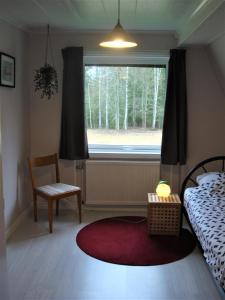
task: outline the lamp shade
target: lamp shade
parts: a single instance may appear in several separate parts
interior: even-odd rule
[[[117,24],[110,34],[106,35],[105,39],[104,39],[99,45],[103,47],[114,48],[129,48],[137,46],[137,44],[122,27],[119,21],[118,22]]]
[[[169,185],[168,181],[164,180],[161,180],[158,184],[156,188],[156,194],[160,197],[168,197],[170,195],[171,191],[171,189]]]

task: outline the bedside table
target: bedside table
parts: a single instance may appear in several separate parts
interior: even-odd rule
[[[156,195],[158,194],[152,193],[148,193],[148,211],[147,215],[148,233],[150,235],[174,235],[178,236],[180,234],[181,210],[181,202],[179,196],[176,194],[172,194],[167,197],[160,197]]]

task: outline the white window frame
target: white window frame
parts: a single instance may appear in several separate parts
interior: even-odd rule
[[[127,54],[115,53],[105,54],[94,52],[87,52],[84,56],[84,65],[114,65],[133,65],[146,65],[146,67],[150,65],[166,65],[166,70],[168,73],[168,69],[169,51],[162,51],[159,53],[131,53]],[[151,146],[151,149],[144,146],[136,146],[132,150],[132,146],[125,145],[122,147],[111,145],[104,145],[104,147],[92,145],[92,147],[88,144],[90,158],[99,158],[116,159],[149,159],[156,160],[160,159],[161,152],[159,147],[155,146]],[[124,149],[128,149],[125,152]]]

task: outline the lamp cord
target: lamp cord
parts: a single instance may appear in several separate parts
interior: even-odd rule
[[[133,224],[137,224],[145,222],[147,218],[145,217],[140,217],[140,219],[136,221],[132,220],[134,221],[127,219],[125,218],[127,217],[121,218],[123,217],[111,217],[112,220],[116,220],[122,222]]]
[[[120,23],[120,0],[118,0],[118,23]]]

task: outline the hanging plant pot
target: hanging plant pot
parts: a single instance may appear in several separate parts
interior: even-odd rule
[[[45,62],[44,66],[36,70],[35,73],[34,77],[35,91],[40,91],[41,92],[40,97],[42,98],[47,97],[47,99],[51,99],[52,96],[58,92],[58,84],[57,73],[54,67],[48,63],[48,50],[50,47],[52,61],[53,63],[53,58],[52,49],[49,31],[49,24],[47,27],[47,36],[46,47],[45,58]]]
[[[35,91],[40,91],[41,93],[41,98],[44,98],[45,96],[49,99],[56,93],[58,92],[58,86],[57,73],[54,67],[53,67],[49,64],[46,63],[44,66],[37,70],[36,70],[34,78],[35,87]]]

